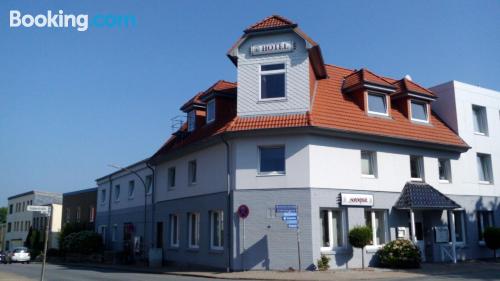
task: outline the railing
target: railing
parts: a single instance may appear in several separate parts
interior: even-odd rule
[[[454,246],[450,243],[446,244],[440,244],[441,257],[441,261],[445,262],[447,258],[451,261],[453,262],[454,259],[453,254],[453,249],[451,248]]]

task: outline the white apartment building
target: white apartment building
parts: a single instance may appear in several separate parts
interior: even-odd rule
[[[426,262],[438,262],[491,256],[482,242],[482,230],[500,220],[499,202],[500,192],[494,185],[496,157],[499,141],[492,138],[489,150],[471,141],[449,123],[450,118],[437,114],[448,107],[438,90],[431,91],[406,78],[392,79],[365,69],[349,69],[324,63],[319,44],[298,28],[297,24],[280,16],[271,16],[247,28],[227,54],[236,67],[237,82],[218,81],[186,102],[181,108],[188,121],[150,158],[119,172],[98,179],[97,226],[111,226],[130,237],[144,237],[141,225],[146,225],[145,244],[162,250],[164,261],[168,263],[199,265],[237,270],[250,269],[312,269],[321,255],[330,256],[332,268],[361,267],[362,254],[369,265],[377,264],[375,252],[390,240],[410,239],[418,245]],[[347,232],[357,225],[367,225],[373,228],[373,242],[364,252],[349,245]],[[152,175],[151,200],[125,198],[132,179],[137,182],[138,174],[142,177]],[[106,241],[116,241],[113,248],[117,250],[127,245],[119,236],[104,230]],[[491,154],[491,164],[481,164],[484,173],[462,171],[477,168],[478,159],[488,159]],[[493,134],[493,121],[488,120],[488,136]],[[140,219],[145,206],[147,219]],[[118,199],[109,193],[118,190]],[[472,138],[486,138],[475,134]],[[482,153],[476,158],[468,156]]]
[[[9,250],[19,246],[24,246],[27,237],[30,229],[33,225],[34,221],[34,217],[38,215],[33,212],[27,211],[27,206],[32,205],[49,205],[47,204],[55,205],[54,212],[55,216],[59,218],[55,223],[59,222],[59,226],[55,227],[54,231],[59,232],[60,228],[62,198],[62,194],[39,191],[31,191],[12,196],[8,198],[8,204],[7,227],[4,244],[4,249]],[[54,247],[56,247],[58,243],[53,243]],[[56,240],[55,235],[53,235],[55,241]]]

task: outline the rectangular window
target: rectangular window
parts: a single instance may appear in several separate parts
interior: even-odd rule
[[[117,224],[114,224],[112,230],[112,242],[118,241],[117,240],[118,227]]]
[[[486,112],[486,108],[482,106],[474,105],[472,106],[473,116],[473,121],[474,131],[476,134],[487,135],[488,133],[488,126]]]
[[[79,222],[80,222],[81,214],[81,208],[79,207],[77,207],[76,212],[76,221]]]
[[[209,123],[215,120],[215,109],[216,111],[215,99],[211,99],[207,104],[207,110],[206,119],[206,123]]]
[[[66,208],[66,222],[70,222],[70,218],[71,214],[70,215],[71,211],[70,213],[70,208]]]
[[[212,211],[210,214],[210,218],[211,234],[210,239],[211,243],[210,244],[212,249],[218,250],[222,250],[224,246],[224,236],[223,211]]]
[[[170,167],[168,170],[168,187],[169,189],[173,189],[175,187],[176,177],[176,168],[174,167]]]
[[[388,115],[387,98],[385,94],[368,93],[368,102],[367,100],[368,106],[368,112],[374,114],[389,116]]]
[[[484,242],[483,234],[486,228],[494,226],[493,225],[493,212],[491,211],[478,211],[477,214],[477,220],[479,237],[479,241]]]
[[[376,177],[377,164],[376,159],[376,153],[371,151],[361,151],[361,171],[363,176],[374,177]]]
[[[178,215],[174,214],[170,215],[170,246],[173,247],[179,247],[179,224]]]
[[[438,159],[439,171],[439,178],[440,182],[444,182],[447,183],[451,182],[451,168],[450,159]]]
[[[463,211],[453,211],[455,224],[455,232],[456,242],[461,243],[465,243],[465,237],[466,233],[465,226],[465,212]],[[450,236],[450,240],[451,242],[451,238]]]
[[[191,184],[196,184],[197,180],[197,164],[196,160],[191,160],[193,161],[189,161],[188,166],[188,183]]]
[[[12,214],[13,212],[13,206],[11,203],[9,206],[9,214]]]
[[[10,221],[7,225],[7,232],[11,232],[12,230],[12,225]]]
[[[344,230],[343,215],[341,210],[331,209],[321,209],[320,212],[321,237],[322,241],[321,248],[322,251],[329,251],[335,248],[344,246]]]
[[[478,153],[477,156],[478,173],[479,177],[479,182],[481,183],[485,183],[489,184],[493,183],[492,166],[491,159],[491,155]]]
[[[163,222],[157,222],[156,231],[156,247],[159,248],[163,248]]]
[[[285,174],[285,146],[260,146],[259,149],[259,174]]]
[[[120,197],[120,185],[115,185],[114,193],[114,197],[115,201],[119,201]]]
[[[387,210],[369,210],[365,212],[365,221],[367,226],[371,227],[372,231],[372,245],[384,245],[387,241]]]
[[[93,223],[95,219],[95,207],[91,206],[90,209],[89,218],[89,222]]]
[[[105,203],[106,199],[106,189],[102,189],[101,192],[101,203]]]
[[[146,194],[150,195],[152,191],[153,179],[152,175],[148,175],[145,177],[146,189]]]
[[[276,99],[285,98],[286,95],[285,90],[285,64],[281,63],[282,64],[261,65],[260,84],[260,97],[262,100],[269,99]]]
[[[129,199],[133,199],[134,198],[135,188],[135,182],[136,181],[133,180],[129,181],[128,188],[128,197]]]
[[[410,166],[411,176],[411,180],[416,181],[423,181],[424,177],[424,174],[423,157],[419,156],[410,156]]]
[[[411,101],[411,119],[414,121],[424,122],[428,122],[428,106],[426,102]]]
[[[188,112],[187,117],[188,128],[188,132],[191,132],[195,130],[196,126],[196,114],[195,110],[192,110]]]
[[[199,213],[188,213],[188,227],[189,227],[188,231],[189,247],[192,248],[197,248],[199,247],[200,227],[200,217]]]

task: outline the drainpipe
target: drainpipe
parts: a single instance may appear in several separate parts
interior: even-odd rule
[[[151,219],[152,217],[151,224],[152,224],[151,229],[151,247],[155,246],[154,245],[154,237],[155,217],[155,170],[148,161],[147,163],[146,161],[146,165],[151,171],[151,204],[152,210]]]
[[[110,242],[106,244],[108,249],[109,249],[109,243],[110,243],[111,243],[108,238],[108,233],[111,229],[111,207],[112,189],[112,178],[113,177],[109,176],[109,186],[108,205],[108,223],[105,232],[105,242]]]
[[[232,251],[231,253],[232,245],[232,219],[231,196],[231,181],[230,158],[230,146],[226,139],[224,139],[224,136],[221,136],[221,139],[225,145],[226,149],[226,162],[227,184],[226,182],[227,190],[227,222],[228,220],[227,227],[227,246],[228,252],[226,272],[231,272]]]

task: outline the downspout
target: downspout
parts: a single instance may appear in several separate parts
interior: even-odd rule
[[[232,250],[231,252],[232,246],[232,222],[231,193],[231,180],[230,157],[230,146],[226,139],[221,134],[221,139],[225,145],[226,149],[226,166],[227,180],[226,184],[227,188],[227,222],[228,220],[227,227],[227,244],[228,252],[226,272],[231,272]]]
[[[146,162],[146,166],[150,169],[152,173],[151,180],[151,204],[152,210],[151,219],[152,217],[151,224],[152,224],[151,229],[151,249],[154,245],[154,238],[155,218],[155,169],[151,166],[149,162]]]
[[[105,232],[105,242],[109,242],[110,239],[108,239],[108,232],[110,232],[111,228],[111,206],[112,188],[112,178],[113,177],[109,176],[109,187],[108,206],[108,223]],[[110,249],[109,246],[110,246],[109,243],[106,243],[108,249]],[[112,251],[112,248],[111,249]]]

